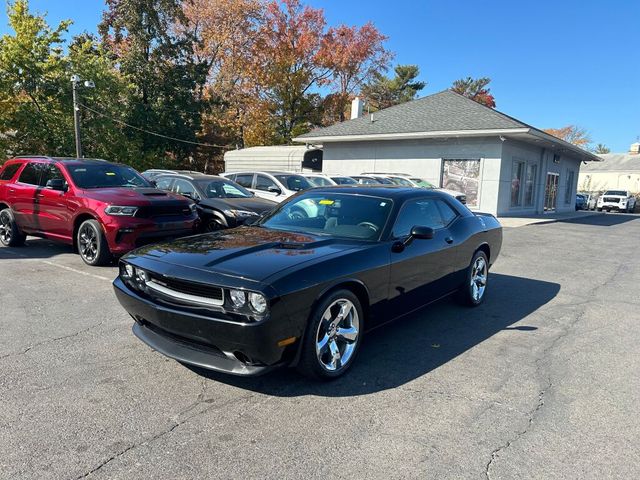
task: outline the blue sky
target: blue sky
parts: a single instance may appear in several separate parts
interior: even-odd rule
[[[487,0],[483,2],[435,0],[307,0],[309,4],[324,9],[329,24],[345,23],[360,25],[371,19],[388,38],[388,47],[396,53],[395,63],[419,64],[422,80],[429,82],[422,96],[448,88],[455,79],[467,76],[487,76],[492,78],[491,88],[499,110],[540,128],[577,124],[587,129],[595,143],[606,143],[614,153],[625,151],[640,135],[640,26],[640,0],[563,0],[530,2]],[[31,0],[32,8],[48,14],[50,24],[69,17],[75,21],[70,34],[95,30],[105,3],[101,0]],[[0,14],[0,33],[8,32],[6,12]]]

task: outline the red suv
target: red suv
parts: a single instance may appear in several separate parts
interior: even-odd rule
[[[119,256],[143,244],[164,238],[191,234],[196,226],[197,216],[194,203],[184,197],[156,189],[131,167],[99,160],[40,157],[21,157],[7,161],[0,170],[0,243],[6,246],[17,246],[24,243],[27,234],[57,240],[74,245],[85,262],[90,265],[101,265],[109,262],[113,256]]]

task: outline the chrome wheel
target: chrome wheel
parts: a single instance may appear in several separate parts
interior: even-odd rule
[[[11,242],[12,236],[12,228],[10,215],[6,212],[2,212],[0,215],[0,240],[3,244],[7,245]]]
[[[348,364],[353,356],[357,346],[360,324],[357,309],[350,300],[342,298],[333,302],[324,312],[316,334],[316,354],[320,363],[326,370],[333,372],[341,369]]]
[[[93,228],[89,225],[83,225],[80,230],[78,236],[78,245],[80,254],[86,261],[90,263],[94,261],[98,253],[98,241],[97,234]]]
[[[482,298],[485,292],[487,280],[487,266],[485,258],[479,255],[476,259],[472,267],[471,278],[471,294],[474,301],[479,302]]]

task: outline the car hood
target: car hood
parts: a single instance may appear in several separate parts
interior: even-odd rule
[[[83,189],[84,197],[110,204],[134,206],[148,205],[152,203],[168,202],[175,203],[177,201],[187,204],[191,203],[191,201],[182,196],[174,194],[153,188],[140,188],[117,187],[113,188]]]
[[[361,247],[363,242],[336,239],[256,227],[243,226],[238,228],[184,238],[176,241],[148,246],[134,251],[129,256],[158,261],[261,282],[273,275],[292,266],[299,266],[315,260]]]
[[[202,200],[199,204],[200,206],[218,209],[232,209],[252,211],[260,214],[273,208],[278,205],[277,203],[269,200],[257,197],[251,197],[247,198],[209,198]]]

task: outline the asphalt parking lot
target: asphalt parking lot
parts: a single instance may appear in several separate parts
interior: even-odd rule
[[[356,365],[346,376],[332,383],[312,383],[287,370],[251,380],[191,370],[152,351],[130,334],[131,320],[116,302],[110,286],[117,268],[89,268],[67,247],[32,238],[22,249],[0,249],[0,478],[379,478],[638,478],[640,474],[640,375],[640,300],[637,289],[640,284],[640,215],[586,215],[573,220],[505,229],[503,252],[491,274],[486,303],[477,309],[466,309],[448,300],[367,336]]]

